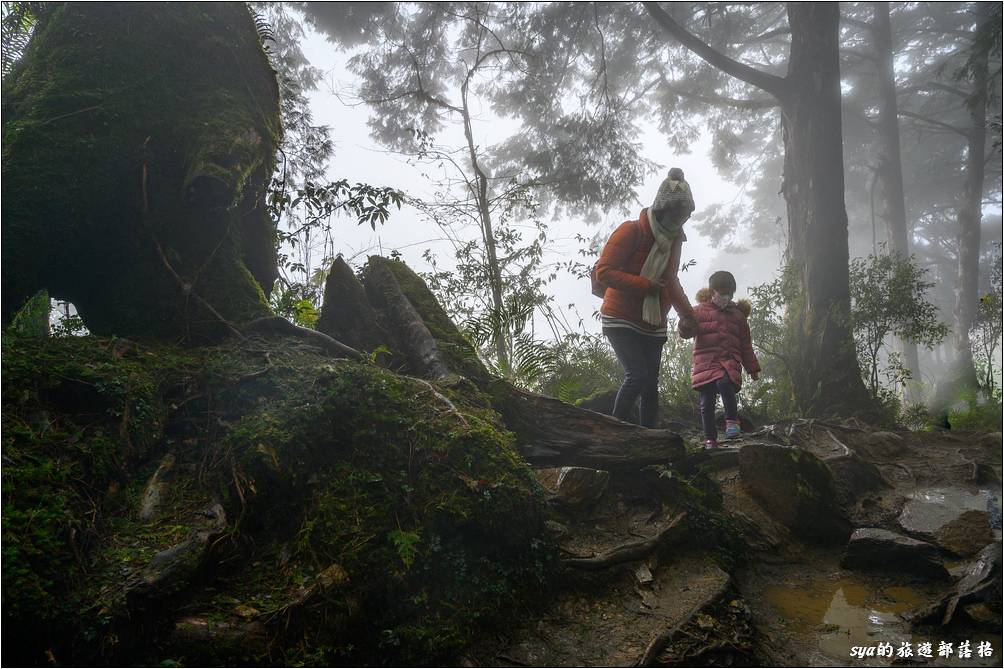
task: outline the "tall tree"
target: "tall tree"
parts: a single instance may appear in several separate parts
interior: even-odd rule
[[[978,286],[983,190],[986,161],[987,88],[989,83],[989,52],[993,45],[974,38],[966,75],[972,87],[965,101],[969,111],[970,121],[967,134],[966,157],[966,181],[958,212],[958,270],[954,311],[955,357],[953,381],[963,387],[977,387],[977,381],[970,338],[970,334],[979,306]],[[979,3],[977,13],[982,28],[992,12],[990,3]]]
[[[844,11],[843,22],[865,31],[871,44],[870,53],[857,53],[874,64],[874,92],[877,98],[877,113],[872,121],[864,111],[859,112],[875,129],[875,136],[873,189],[879,198],[880,206],[871,216],[878,214],[884,221],[889,249],[906,257],[910,256],[910,249],[904,190],[895,64],[896,46],[893,33],[888,2],[874,2],[870,4],[871,21],[865,21],[849,15],[854,7]],[[916,399],[916,391],[920,370],[916,343],[908,340],[900,340],[903,362],[912,379],[905,388],[908,401]]]
[[[788,3],[787,14],[791,36],[787,75],[782,77],[759,70],[726,55],[686,29],[657,2],[645,2],[647,11],[666,34],[717,68],[776,98],[781,107],[784,145],[784,190],[788,219],[788,260],[795,269],[801,294],[789,316],[789,327],[797,345],[798,371],[794,383],[796,397],[809,413],[858,411],[869,407],[868,395],[860,376],[853,341],[847,322],[850,304],[848,270],[849,261],[842,153],[839,47],[839,8],[833,3]]]

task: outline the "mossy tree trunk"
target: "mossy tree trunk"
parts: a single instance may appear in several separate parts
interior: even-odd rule
[[[38,289],[74,303],[90,332],[144,338],[211,338],[229,330],[223,321],[237,325],[269,314],[262,287],[269,288],[276,277],[275,230],[264,208],[264,197],[281,131],[277,84],[248,10],[239,3],[193,3],[143,4],[63,3],[45,14],[23,58],[5,82],[3,94],[3,195],[4,201],[3,322]]]

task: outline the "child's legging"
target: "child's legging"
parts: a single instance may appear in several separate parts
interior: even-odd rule
[[[721,394],[726,420],[738,420],[738,409],[736,395],[736,389],[729,376],[725,375],[714,381],[697,388],[700,393],[700,408],[703,431],[707,440],[717,440],[717,431],[715,423],[715,413],[717,402],[717,396]]]

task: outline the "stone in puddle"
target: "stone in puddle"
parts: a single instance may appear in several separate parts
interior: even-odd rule
[[[609,471],[578,467],[563,467],[558,477],[555,502],[569,508],[583,508],[597,501],[605,492],[609,479]]]
[[[765,443],[750,443],[741,448],[739,458],[739,467],[742,483],[773,517],[788,527],[797,535],[809,541],[824,544],[845,543],[851,533],[851,525],[838,507],[836,501],[837,495],[832,477],[824,463],[806,450]]]
[[[948,573],[944,566],[935,546],[892,532],[877,528],[860,528],[852,534],[841,562],[842,567],[851,569],[905,572],[926,578],[947,579]]]
[[[977,554],[981,549],[994,540],[988,509],[994,500],[984,491],[973,493],[958,488],[934,488],[915,492],[907,502],[899,518],[899,525],[908,533],[931,542],[962,557],[969,557]]]

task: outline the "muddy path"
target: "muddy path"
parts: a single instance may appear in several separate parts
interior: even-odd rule
[[[947,625],[917,619],[917,612],[943,601],[978,561],[981,548],[1000,542],[1001,435],[885,432],[852,423],[840,425],[795,421],[765,428],[713,453],[694,450],[674,471],[652,467],[640,474],[620,473],[576,487],[559,484],[560,470],[538,470],[538,476],[551,496],[553,514],[549,526],[567,561],[564,578],[543,607],[482,640],[463,661],[475,666],[1001,666],[1000,594],[993,604],[970,604]],[[747,460],[764,445],[801,450],[826,467],[840,518],[817,521],[846,523],[847,534],[862,527],[893,532],[904,541],[920,540],[944,569],[944,579],[917,573],[893,560],[864,569],[841,566],[849,549],[847,539],[822,541],[805,527],[805,521],[762,493]],[[666,540],[644,557],[593,570],[582,570],[575,561],[598,560],[662,534]],[[683,513],[687,520],[668,530],[664,529]],[[959,657],[966,641],[971,655]],[[938,652],[949,642],[953,652]]]

